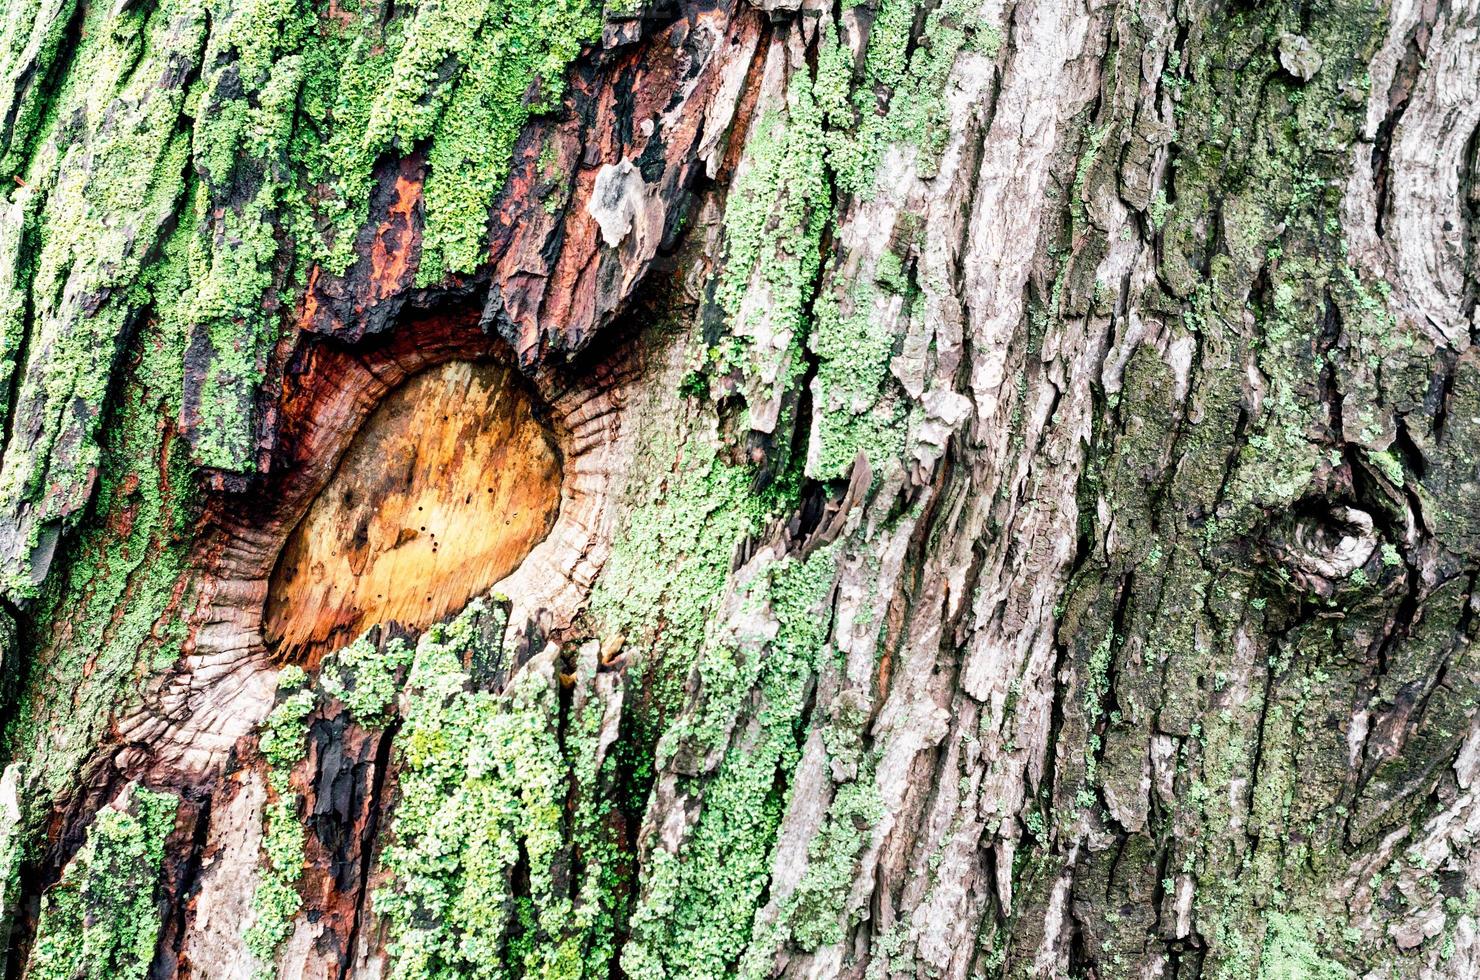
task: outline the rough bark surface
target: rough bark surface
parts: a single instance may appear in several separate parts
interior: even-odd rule
[[[0,927],[15,980],[175,978],[1165,978],[1480,977],[1480,597],[1480,7],[1470,0],[435,0],[0,0]]]

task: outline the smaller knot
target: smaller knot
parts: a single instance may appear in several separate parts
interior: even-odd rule
[[[1318,73],[1323,63],[1322,57],[1305,36],[1288,33],[1281,36],[1278,43],[1278,56],[1280,65],[1290,74],[1303,82],[1308,82]]]
[[[1273,544],[1279,558],[1291,565],[1304,586],[1326,596],[1334,594],[1336,581],[1346,577],[1365,565],[1379,544],[1372,517],[1360,509],[1341,505],[1319,513],[1307,513],[1295,517]]]

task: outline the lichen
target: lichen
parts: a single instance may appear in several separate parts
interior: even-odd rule
[[[862,81],[845,101],[846,87],[834,83],[828,114],[833,127],[828,140],[830,159],[842,192],[871,197],[883,155],[892,147],[914,152],[917,173],[926,178],[934,175],[935,163],[950,136],[945,99],[946,85],[959,57],[966,51],[991,59],[1002,45],[1002,32],[983,20],[978,6],[964,0],[948,0],[931,9],[924,19],[922,36],[914,36],[919,7],[913,0],[880,0],[869,34]],[[840,44],[823,52],[841,57],[846,50]]]
[[[487,609],[479,599],[448,625],[434,627],[418,641],[406,683],[404,725],[396,742],[400,769],[399,796],[381,862],[389,881],[374,894],[374,907],[386,922],[392,977],[413,980],[451,975],[479,978],[538,976],[571,978],[606,975],[600,962],[586,973],[587,946],[595,931],[598,962],[610,912],[603,907],[599,864],[586,869],[572,899],[564,876],[570,826],[566,810],[573,775],[560,739],[557,667],[550,655],[539,655],[517,670],[502,694],[476,687],[465,663],[479,660],[477,620]],[[528,876],[522,884],[515,880],[516,865]]]
[[[742,699],[756,698],[753,723],[736,745],[728,748],[713,775],[694,788],[702,802],[694,828],[675,854],[658,847],[643,868],[642,897],[631,918],[631,936],[622,953],[621,969],[635,980],[658,980],[665,977],[714,978],[729,976],[749,941],[754,914],[769,877],[775,835],[788,795],[786,787],[800,755],[796,729],[803,723],[808,690],[826,648],[828,621],[818,614],[833,582],[832,547],[804,560],[785,558],[769,566],[753,586],[750,601],[769,608],[777,623],[775,638],[762,650],[739,651],[722,642],[709,643],[697,664],[700,697],[694,712],[680,719],[667,734],[659,758],[677,751],[683,742],[716,748],[717,733],[733,725]]]
[[[768,112],[756,122],[748,139],[745,160],[725,205],[725,260],[716,289],[716,299],[731,321],[728,335],[710,348],[711,371],[744,389],[751,404],[759,406],[794,388],[804,371],[802,347],[809,307],[822,265],[819,243],[832,215],[831,184],[825,162],[826,148],[822,117],[807,76],[799,74],[788,87],[785,110]]]
[[[257,0],[225,5],[175,0],[141,8],[86,7],[77,52],[62,50],[73,4],[47,10],[42,33],[29,38],[17,32],[17,10],[0,37],[0,62],[27,78],[5,118],[13,125],[2,166],[16,178],[15,202],[35,201],[39,211],[6,231],[7,247],[28,227],[43,228],[36,260],[10,292],[37,300],[29,322],[0,327],[0,391],[24,334],[59,333],[50,349],[44,393],[29,370],[19,383],[24,411],[35,401],[48,418],[29,453],[8,453],[0,495],[44,496],[48,518],[69,516],[85,503],[88,471],[98,460],[92,429],[113,382],[111,366],[134,313],[128,290],[160,232],[173,221],[192,230],[191,362],[198,370],[184,392],[186,429],[200,464],[240,473],[256,467],[256,398],[287,302],[316,262],[340,273],[354,260],[357,233],[366,222],[377,164],[386,153],[426,153],[425,230],[419,273],[425,283],[483,262],[489,210],[507,175],[516,141],[530,118],[559,104],[565,69],[600,31],[600,4],[585,0],[543,4],[517,0],[477,0],[386,9],[366,3],[325,9],[296,0]],[[68,296],[97,294],[106,300],[79,328],[59,330],[46,322],[64,280]],[[70,407],[78,399],[88,407],[81,444],[64,452]],[[206,189],[193,206],[182,208],[189,168]],[[8,588],[22,595],[29,569],[6,569]],[[86,164],[67,149],[86,133]],[[130,117],[125,125],[102,124],[119,111]]]
[[[832,772],[847,771],[849,777],[838,786],[818,832],[808,844],[806,870],[796,887],[781,905],[775,926],[754,937],[741,966],[740,975],[759,978],[767,976],[777,944],[789,941],[802,950],[813,950],[843,942],[851,922],[846,917],[859,857],[870,842],[874,829],[887,814],[875,777],[875,756],[862,750],[860,733],[866,718],[843,705],[838,715],[845,716],[822,730]]]
[[[1251,553],[1249,542],[1282,540],[1294,510],[1338,498],[1348,474],[1412,487],[1403,452],[1393,451],[1388,405],[1422,400],[1407,364],[1416,348],[1386,312],[1383,287],[1363,280],[1341,240],[1342,194],[1361,121],[1364,67],[1381,33],[1381,13],[1365,3],[1340,3],[1301,23],[1288,8],[1268,4],[1213,12],[1169,52],[1160,85],[1178,120],[1167,172],[1143,190],[1157,284],[1133,301],[1169,316],[1166,344],[1129,344],[1118,393],[1099,397],[1079,495],[1081,537],[1106,547],[1077,570],[1056,619],[1071,668],[1062,675],[1053,819],[1031,846],[1052,861],[1066,834],[1115,834],[1114,858],[1082,854],[1074,873],[1085,895],[1146,887],[1164,917],[1189,902],[1204,975],[1217,978],[1347,976],[1333,941],[1345,923],[1320,924],[1334,881],[1364,824],[1360,807],[1351,813],[1350,705],[1367,699],[1354,670],[1401,592],[1380,584],[1403,572],[1403,555],[1382,550],[1323,595],[1295,581],[1277,558]],[[1104,248],[1098,187],[1125,178],[1125,128],[1120,77],[1106,75],[1112,86],[1084,126],[1071,198],[1060,219],[1076,263]],[[1143,956],[1147,922],[1123,907],[1089,901],[1081,921],[1093,922],[1094,960],[1112,973],[1120,956]],[[1175,743],[1171,813],[1145,812],[1144,747],[1157,736]],[[1320,48],[1325,67],[1302,85],[1279,73],[1273,46],[1282,33],[1298,29]],[[1104,314],[1081,270],[1043,307],[1051,322]],[[1147,847],[1163,865],[1154,876],[1136,870]],[[1145,833],[1125,829],[1127,815],[1146,819]],[[1192,355],[1174,368],[1167,345]]]
[[[37,980],[143,980],[153,959],[162,919],[157,897],[166,840],[174,826],[178,799],[173,795],[154,792],[135,786],[125,806],[101,810],[88,830],[86,842],[68,865],[60,880],[45,894],[26,975]]]
[[[1299,916],[1270,911],[1266,916],[1267,928],[1257,980],[1351,980],[1352,972],[1340,964],[1323,956],[1308,921]]]
[[[659,699],[674,709],[687,666],[697,660],[712,624],[712,614],[727,582],[733,551],[745,536],[758,530],[773,511],[765,499],[751,494],[755,473],[750,467],[736,466],[723,459],[713,434],[693,435],[677,446],[658,427],[648,431],[651,458],[665,462],[672,470],[660,469],[634,494],[629,514],[616,535],[611,556],[593,590],[590,613],[605,635],[624,635],[640,659],[657,670]]]
[[[22,801],[17,793],[20,780],[20,765],[13,763],[5,767],[0,779],[0,935],[9,935],[21,902],[20,877],[21,868],[26,856],[27,837],[23,824]]]
[[[198,60],[205,29],[205,14],[197,0],[169,0],[156,6],[113,14],[108,6],[90,5],[83,18],[83,42],[50,105],[47,137],[30,159],[14,193],[19,204],[37,209],[23,224],[36,229],[34,259],[25,267],[31,304],[26,324],[28,358],[14,385],[11,427],[28,435],[8,443],[0,476],[0,509],[24,517],[24,550],[4,556],[0,585],[11,598],[34,598],[48,568],[33,566],[43,537],[75,528],[93,488],[92,475],[103,462],[98,437],[117,365],[136,310],[133,289],[183,197],[188,141],[177,129],[185,97],[180,72]],[[17,342],[7,335],[2,347],[17,351]],[[88,152],[69,152],[80,141]]]
[[[103,437],[95,505],[97,515],[64,553],[66,576],[52,578],[39,596],[35,613],[36,635],[47,639],[24,664],[16,712],[6,725],[5,740],[11,758],[27,758],[30,775],[44,794],[56,794],[72,784],[76,765],[92,749],[111,718],[138,698],[132,683],[142,669],[158,669],[175,661],[184,633],[182,620],[171,612],[182,605],[182,581],[198,507],[193,471],[170,423],[179,412],[188,284],[188,230],[178,229],[164,245],[161,257],[133,282],[130,303],[150,313],[132,344],[130,368],[121,375],[119,400]],[[66,692],[62,698],[40,692]]]
[[[871,197],[882,156],[893,147],[913,152],[915,172],[929,178],[946,141],[944,93],[947,79],[963,51],[993,57],[1002,37],[965,3],[944,3],[924,17],[922,43],[913,44],[917,9],[910,0],[884,0],[872,21],[861,78],[855,78],[852,53],[830,20],[822,28],[815,71],[798,70],[789,77],[783,102],[770,106],[750,128],[743,160],[725,204],[725,257],[714,299],[729,319],[729,331],[711,343],[705,370],[720,382],[716,394],[738,388],[760,413],[758,428],[768,433],[784,431],[791,416],[788,403],[812,361],[818,368],[815,384],[820,400],[807,474],[820,480],[843,476],[860,451],[880,470],[899,457],[910,421],[899,391],[888,378],[896,325],[881,313],[874,283],[841,283],[818,294],[825,267],[822,242],[842,196]],[[917,315],[918,291],[902,280],[889,287],[902,297],[906,316]],[[887,252],[877,260],[881,283],[897,257]],[[784,459],[784,439],[776,451]]]
[[[264,979],[274,976],[273,959],[278,948],[287,937],[303,902],[297,888],[303,872],[306,838],[302,818],[302,798],[292,786],[291,773],[307,754],[306,718],[316,705],[317,695],[302,668],[290,664],[279,673],[278,685],[281,697],[261,727],[258,747],[268,764],[267,777],[272,797],[265,810],[262,848],[265,861],[259,867],[260,877],[252,899],[252,918],[244,933],[245,946],[257,962],[257,976]]]
[[[429,175],[425,190],[427,217],[421,275],[424,282],[446,271],[470,271],[484,255],[488,212],[508,173],[514,145],[528,118],[559,105],[566,66],[600,33],[601,5],[591,0],[557,0],[541,3],[524,0],[464,1],[421,6],[408,30],[408,42],[392,73],[385,95],[372,112],[367,140],[372,146],[392,138],[403,149],[430,134]],[[420,95],[426,76],[452,62],[460,71],[454,83],[432,89],[429,99]],[[405,99],[409,90],[418,94],[414,103]]]
[[[367,635],[325,657],[320,666],[319,681],[325,693],[343,703],[357,723],[367,727],[382,727],[388,719],[388,711],[398,692],[397,673],[411,663],[414,648],[398,637],[392,638],[381,648]]]
[[[8,7],[4,25],[0,29],[0,77],[17,81],[0,92],[0,118],[6,119],[6,128],[0,131],[0,174],[8,181],[19,174],[30,152],[47,108],[49,89],[47,84],[62,60],[57,55],[67,53],[63,42],[76,11],[76,0],[48,3],[38,0],[24,0]]]
[[[821,291],[814,304],[812,333],[808,346],[816,358],[814,422],[809,445],[808,475],[822,480],[845,475],[859,453],[880,473],[902,456],[908,419],[903,400],[893,393],[889,367],[894,353],[896,316],[890,316],[890,294],[878,288],[859,286],[852,292],[850,313],[844,314],[836,297],[828,290]],[[918,303],[919,291],[900,283],[894,302],[912,308]],[[906,315],[924,315],[919,309],[910,309]],[[879,278],[889,263],[881,259]]]
[[[197,117],[192,134],[192,161],[205,189],[196,213],[185,218],[200,228],[192,258],[196,279],[191,311],[193,356],[205,365],[204,375],[189,391],[186,405],[196,457],[203,465],[237,471],[250,467],[254,437],[253,395],[264,376],[267,352],[276,338],[278,306],[270,295],[280,246],[276,229],[294,195],[289,153],[295,122],[297,95],[303,80],[303,48],[314,36],[315,15],[293,0],[249,0],[223,9],[208,38]]]

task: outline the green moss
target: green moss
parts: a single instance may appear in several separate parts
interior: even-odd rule
[[[178,798],[134,787],[125,808],[101,810],[88,831],[87,840],[44,899],[26,975],[37,980],[141,980],[148,974],[162,920],[157,895],[165,842],[174,826]]]

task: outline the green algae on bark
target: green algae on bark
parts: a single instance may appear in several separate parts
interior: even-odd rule
[[[789,14],[779,3],[765,37],[789,33],[790,92],[749,119],[740,180],[729,189],[715,297],[687,351],[706,371],[654,380],[662,423],[634,441],[646,458],[616,514],[612,554],[558,652],[495,650],[461,619],[410,646],[355,644],[326,659],[313,689],[287,691],[261,742],[273,785],[256,951],[268,961],[301,908],[302,820],[285,773],[301,763],[309,713],[336,702],[394,744],[381,892],[376,901],[400,976],[607,976],[617,955],[635,977],[766,976],[815,952],[872,974],[943,972],[918,937],[944,917],[975,959],[959,972],[990,977],[1046,969],[1111,977],[1160,969],[1241,978],[1341,977],[1368,966],[1403,975],[1463,944],[1475,903],[1454,893],[1411,953],[1396,953],[1387,929],[1412,901],[1395,883],[1425,860],[1404,855],[1364,883],[1383,911],[1368,918],[1330,896],[1352,861],[1440,812],[1476,705],[1470,590],[1478,527],[1470,504],[1480,372],[1388,312],[1389,293],[1346,255],[1342,194],[1352,153],[1383,156],[1362,134],[1366,67],[1383,12],[1361,4],[1094,7],[1020,6],[1009,18],[1016,46],[1055,15],[1090,35],[1068,75],[1113,79],[1076,117],[1045,95],[1061,132],[1050,155],[1052,243],[1025,274],[1029,313],[1002,338],[967,334],[965,358],[929,381],[972,386],[981,433],[947,433],[940,465],[894,469],[919,415],[891,376],[900,337],[931,315],[920,301],[963,284],[915,280],[926,264],[991,259],[952,244],[976,202],[929,195],[954,62],[992,52],[1001,39],[953,1],[929,9],[887,0]],[[343,4],[326,17],[300,4],[233,7],[258,27],[214,48],[188,112],[198,193],[180,220],[199,291],[164,350],[200,369],[215,393],[173,408],[131,386],[108,413],[154,399],[102,452],[169,464],[162,484],[103,461],[92,530],[61,548],[71,572],[37,590],[44,633],[77,608],[75,632],[32,665],[12,741],[59,791],[139,675],[173,658],[177,552],[192,530],[164,501],[192,472],[144,422],[185,415],[200,463],[250,470],[263,356],[305,274],[349,265],[377,166],[406,153],[427,166],[422,284],[477,263],[509,152],[528,114],[554,105],[550,78],[596,30],[584,8]],[[872,625],[908,639],[858,667],[886,712],[951,705],[950,742],[921,750],[910,782],[949,797],[955,773],[916,780],[937,755],[971,779],[1022,779],[1022,808],[994,810],[980,835],[963,807],[965,859],[927,841],[954,816],[879,792],[892,733],[870,730],[873,708],[808,689],[833,658],[831,575],[846,559],[772,552],[811,506],[838,505],[842,477],[862,454],[889,494],[863,517],[944,506],[910,537],[898,598],[868,610]],[[1017,746],[1021,649],[969,683],[958,678],[991,595],[1002,533],[1058,508],[1073,584],[1044,626],[1043,741]],[[29,194],[0,217],[0,290],[0,368],[19,357],[42,194]],[[907,212],[863,252],[830,234],[891,192],[877,183],[897,166],[914,168],[952,243],[930,241]],[[805,745],[823,743],[832,773],[810,816],[804,873],[770,880]],[[589,690],[621,678],[637,687],[612,756],[600,759],[608,712]],[[1000,428],[982,398],[980,348],[1011,347]],[[1033,493],[1034,468],[1075,465],[1081,437],[1090,457],[1074,499]],[[1033,446],[1027,392],[1093,403],[1065,436],[1055,407]],[[1310,555],[1311,543],[1346,536],[1367,550],[1354,566]],[[994,76],[1005,92],[1039,67],[1015,46]],[[161,342],[149,296],[134,295],[138,343]],[[899,679],[911,659],[934,669],[929,692]],[[960,918],[916,898],[954,889],[952,859]],[[872,825],[889,821],[888,855],[871,854]],[[1007,592],[1000,616],[1022,620],[1025,594]],[[41,704],[52,681],[80,707]],[[935,572],[949,591],[932,634]],[[1038,573],[1039,550],[1001,553]],[[599,673],[591,645],[623,651]],[[632,841],[653,784],[652,825]],[[1065,333],[1088,336],[1067,366]],[[1158,41],[1136,33],[1161,17]]]
[[[1382,288],[1364,284],[1352,268],[1341,235],[1341,196],[1367,97],[1360,86],[1382,26],[1378,11],[1364,3],[1341,3],[1298,25],[1285,7],[1219,11],[1190,37],[1165,74],[1178,121],[1167,188],[1150,198],[1149,229],[1160,240],[1156,303],[1194,355],[1181,381],[1151,347],[1138,347],[1095,435],[1081,494],[1089,539],[1115,542],[1078,571],[1058,625],[1071,671],[1061,693],[1065,707],[1055,779],[1055,836],[1111,833],[1120,845],[1080,855],[1082,918],[1109,964],[1137,962],[1146,947],[1144,916],[1107,915],[1092,894],[1146,892],[1165,918],[1184,907],[1204,942],[1203,976],[1348,976],[1346,961],[1376,963],[1397,951],[1328,939],[1348,926],[1330,900],[1354,826],[1348,813],[1362,811],[1349,764],[1351,708],[1365,697],[1354,675],[1403,592],[1395,542],[1378,549],[1396,518],[1379,511],[1369,558],[1350,569],[1305,556],[1317,527],[1346,519],[1329,498],[1361,492],[1375,509],[1385,492],[1365,490],[1367,469],[1345,490],[1338,468],[1393,444],[1384,406],[1417,399],[1404,366],[1426,345],[1404,336],[1384,308]],[[1175,749],[1171,813],[1137,812],[1146,744],[1159,738]],[[1274,41],[1295,29],[1320,50],[1325,66],[1308,80],[1280,74]],[[1074,192],[1084,198],[1116,160],[1085,154]],[[1100,150],[1114,119],[1088,131],[1087,145]],[[1387,657],[1409,657],[1410,639],[1394,639]],[[1419,603],[1420,615],[1439,615],[1441,594]],[[1305,924],[1330,917],[1319,944]],[[1404,477],[1394,457],[1379,478]],[[1096,234],[1076,215],[1076,234]]]

